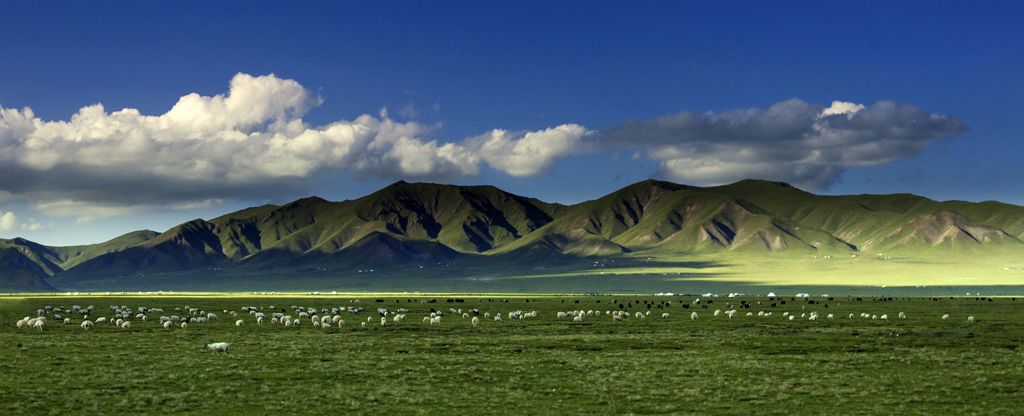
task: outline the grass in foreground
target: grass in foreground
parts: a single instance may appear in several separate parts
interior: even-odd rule
[[[1024,334],[1024,300],[975,298],[774,298],[716,298],[697,306],[691,297],[602,296],[459,297],[463,303],[445,302],[456,297],[434,297],[437,303],[420,303],[429,297],[370,297],[352,303],[353,297],[202,297],[3,298],[0,304],[0,410],[6,414],[322,414],[334,411],[379,414],[778,414],[1017,413],[1020,387],[1024,386],[1024,350],[1018,349]],[[110,305],[162,307],[168,317],[186,305],[219,314],[220,322],[165,330],[151,314],[146,321],[134,320],[128,331],[104,325],[88,332],[78,327],[79,315],[67,327],[52,320],[43,331],[16,328],[14,322],[44,306],[96,305],[92,317],[111,316]],[[270,315],[270,308],[297,317],[291,306],[323,308],[364,307],[361,314],[343,313],[345,328],[261,326],[240,308],[254,305]],[[498,322],[486,318],[475,328],[458,314],[450,314],[434,327],[421,321],[431,310],[479,309],[481,315],[537,310],[539,318]],[[381,328],[376,308],[408,309],[406,321]],[[599,310],[603,316],[584,318],[583,324],[555,317],[558,311]],[[621,309],[651,315],[614,322],[604,311]],[[230,355],[199,350],[209,341],[231,342]],[[732,319],[713,314],[743,301],[751,303]],[[246,324],[239,328],[224,310],[236,311]],[[799,315],[818,311],[822,319],[814,322]],[[861,318],[859,314],[888,315],[889,320]],[[895,318],[902,310],[908,319]],[[694,310],[701,319],[689,319]]]

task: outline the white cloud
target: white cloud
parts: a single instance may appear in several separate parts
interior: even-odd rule
[[[0,232],[9,232],[14,231],[19,229],[19,222],[16,216],[11,212],[6,212],[4,213],[0,213]]]
[[[606,146],[644,150],[647,158],[660,162],[657,175],[675,181],[697,185],[723,184],[747,178],[757,178],[786,181],[812,189],[828,189],[848,167],[876,165],[919,154],[933,142],[966,131],[967,126],[955,116],[927,113],[911,105],[898,105],[889,101],[880,101],[872,106],[836,101],[828,108],[792,99],[771,105],[767,110],[753,109],[711,113],[681,112],[643,121],[631,120],[605,131],[601,138]]]
[[[558,159],[586,151],[590,146],[586,139],[594,137],[597,133],[575,124],[568,124],[536,132],[514,133],[498,129],[492,130],[490,133],[467,140],[467,144],[484,160],[491,166],[514,176],[534,176],[548,171]]]
[[[309,178],[332,171],[347,170],[359,175],[393,179],[449,180],[479,174],[482,162],[515,176],[540,175],[558,159],[579,152],[584,138],[594,134],[578,125],[564,125],[541,131],[515,134],[500,130],[461,142],[441,142],[430,137],[439,126],[395,121],[383,109],[378,116],[364,115],[314,128],[301,118],[323,101],[295,81],[270,75],[256,77],[239,73],[231,81],[228,93],[206,97],[195,93],[184,96],[165,114],[150,117],[130,108],[109,112],[100,104],[83,107],[67,121],[45,121],[37,118],[29,107],[21,110],[0,108],[0,177],[0,196],[33,201],[41,212],[51,215],[76,217],[83,221],[223,198],[252,197],[262,199],[275,192],[301,192]],[[407,117],[414,117],[415,106],[402,109]]]
[[[31,219],[24,221],[20,220],[13,212],[4,212],[0,211],[0,232],[8,232],[25,231],[29,232],[34,231],[38,231],[50,228]]]

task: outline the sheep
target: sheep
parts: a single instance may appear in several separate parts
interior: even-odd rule
[[[561,311],[557,313],[557,317],[560,318],[567,318],[568,315],[564,312]]]
[[[186,322],[183,322],[181,323],[181,327],[184,331],[187,327],[188,323]]]
[[[693,312],[691,315],[691,320],[696,321],[698,320],[698,316],[697,312]]]
[[[229,344],[225,342],[220,342],[216,343],[209,343],[204,345],[201,349],[207,349],[211,350],[215,352],[224,352],[226,355],[228,352]]]
[[[130,329],[131,325],[131,321],[125,321],[121,324],[121,328],[124,329]]]
[[[381,317],[380,323],[381,325],[381,327],[387,327],[387,321],[386,317]]]
[[[886,314],[884,314],[880,316],[879,319],[884,320],[888,320],[888,315]]]
[[[795,315],[789,315],[788,317],[790,321],[795,320]]]
[[[499,314],[499,316],[495,316],[494,319],[495,322],[503,322],[502,318]]]
[[[827,319],[834,319],[834,315],[830,313],[830,314],[827,315]]]
[[[100,317],[95,320],[95,325],[100,325],[107,324],[107,320],[106,317]]]
[[[901,319],[906,319],[906,314],[903,312],[899,312],[898,314],[898,318]]]
[[[666,312],[667,313],[663,313],[662,316],[663,319],[668,319],[670,316],[670,314]]]
[[[573,322],[576,323],[581,323],[583,322],[583,318],[582,315],[578,315],[573,318]]]
[[[94,325],[93,322],[92,322],[88,320],[84,320],[80,325],[83,330],[87,330],[92,329]]]
[[[329,323],[325,323],[321,324],[321,326],[322,329],[327,329],[331,328],[331,324]]]
[[[168,320],[163,323],[163,327],[166,329],[170,329],[172,325],[172,322]]]
[[[42,331],[45,325],[46,321],[44,320],[36,320],[32,327],[41,331]]]
[[[946,320],[950,318],[950,315],[949,314],[945,314],[943,315],[942,315],[941,319]]]
[[[236,326],[241,327],[244,325],[244,321],[240,319],[235,322],[235,324]]]
[[[17,328],[24,328],[28,327],[28,320],[23,319],[18,321],[17,322]]]
[[[968,316],[967,318],[967,322],[970,323],[976,322],[975,321],[975,317],[973,316]]]
[[[479,318],[477,317],[473,317],[471,321],[471,323],[473,326],[477,326],[479,323]]]

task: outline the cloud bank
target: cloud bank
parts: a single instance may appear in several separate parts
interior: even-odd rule
[[[920,154],[932,142],[966,131],[967,126],[955,116],[927,113],[912,105],[898,105],[890,101],[880,101],[869,107],[859,104],[836,101],[828,108],[793,99],[774,104],[765,110],[753,109],[711,113],[681,112],[641,121],[631,120],[606,130],[602,136],[604,143],[608,146],[644,151],[647,158],[660,162],[657,175],[674,181],[697,185],[724,184],[747,178],[756,178],[786,181],[805,188],[826,189],[837,181],[846,168],[877,165]]]
[[[163,115],[144,115],[130,108],[109,112],[100,104],[83,107],[67,121],[43,121],[29,108],[0,110],[0,194],[7,200],[27,200],[32,208],[46,215],[76,217],[83,220],[158,210],[181,210],[212,206],[229,199],[265,199],[281,192],[303,192],[312,178],[331,172],[348,171],[359,177],[445,181],[480,175],[484,165],[517,178],[549,173],[561,159],[579,154],[622,148],[659,164],[654,176],[695,185],[723,184],[746,178],[780,180],[811,189],[827,189],[850,167],[876,165],[919,154],[931,143],[967,129],[956,116],[927,113],[911,105],[880,101],[870,106],[837,101],[826,107],[792,99],[765,108],[709,113],[683,111],[647,120],[632,120],[599,132],[572,123],[534,131],[509,131],[497,128],[458,141],[440,141],[431,137],[440,126],[393,120],[384,109],[377,115],[366,115],[312,127],[301,118],[323,101],[296,81],[269,75],[256,77],[240,73],[233,77],[227,93],[213,96],[187,94]],[[13,213],[0,213],[0,230],[23,230],[36,224],[19,222]]]
[[[364,115],[315,127],[303,122],[302,117],[323,101],[295,81],[270,75],[256,77],[239,73],[231,80],[229,93],[210,97],[192,93],[180,98],[169,112],[158,116],[144,115],[134,108],[108,112],[100,103],[82,108],[67,121],[42,121],[27,107],[21,110],[0,108],[0,174],[7,179],[0,184],[0,192],[36,202],[35,208],[47,214],[62,216],[77,212],[91,218],[116,215],[152,208],[206,203],[224,198],[264,198],[283,189],[303,189],[309,178],[333,171],[348,170],[360,176],[445,181],[479,174],[482,162],[515,176],[533,176],[550,168],[556,160],[580,151],[582,138],[595,134],[578,125],[566,125],[536,132],[509,132],[499,129],[461,142],[444,143],[428,139],[437,126],[395,121],[383,109],[379,116]]]

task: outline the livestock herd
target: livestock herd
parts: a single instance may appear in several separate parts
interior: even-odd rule
[[[64,325],[79,325],[84,331],[107,325],[129,331],[135,321],[138,328],[153,322],[166,330],[187,329],[189,325],[205,325],[221,321],[217,313],[202,308],[187,306],[166,309],[142,306],[112,305],[107,309],[97,310],[95,306],[75,305],[69,308],[62,306],[47,306],[37,309],[35,317],[27,316],[15,322],[17,327],[44,330],[52,321]],[[350,305],[327,308],[294,305],[289,308],[278,308],[273,305],[261,306],[243,306],[237,310],[220,309],[220,313],[230,317],[236,327],[243,327],[248,322],[254,322],[261,327],[265,325],[292,328],[311,327],[321,329],[346,328],[345,315],[360,322],[360,329],[374,324],[374,316],[379,316],[379,326],[385,328],[391,325],[402,325],[411,311],[404,307],[393,310],[379,306],[375,312],[359,306],[361,299],[348,300]],[[747,317],[771,318],[780,309],[776,303],[756,302],[725,303],[724,307],[710,312],[709,301],[702,304],[699,298],[691,302],[686,301],[673,305],[672,301],[658,303],[643,301],[621,303],[615,299],[606,304],[615,308],[606,310],[582,309],[559,310],[553,315],[556,320],[564,320],[577,324],[604,316],[615,323],[650,318],[653,309],[667,310],[673,308],[696,309],[688,315],[693,322],[701,317],[696,310],[706,310],[715,318],[734,319],[744,309],[749,309],[743,315]],[[441,325],[442,319],[451,316],[459,317],[474,327],[481,325],[481,318],[499,323],[509,320],[537,319],[540,315],[537,311],[512,310],[505,312],[481,312],[480,307],[464,308],[449,307],[446,311],[431,306],[435,299],[417,301],[423,314],[422,323],[429,325]],[[784,320],[801,320],[818,321],[821,317],[812,300],[808,305],[800,305],[800,312],[784,311],[780,314]],[[859,314],[861,319],[888,320],[890,315],[864,312]],[[667,311],[660,314],[661,319],[668,320],[672,315]],[[896,315],[899,319],[906,319],[907,315],[900,310]],[[835,319],[835,314],[829,312],[824,319]],[[858,315],[850,312],[847,319],[856,319]],[[967,323],[974,323],[974,316],[967,316]],[[940,319],[950,319],[948,312]],[[498,304],[509,302],[501,299]]]

